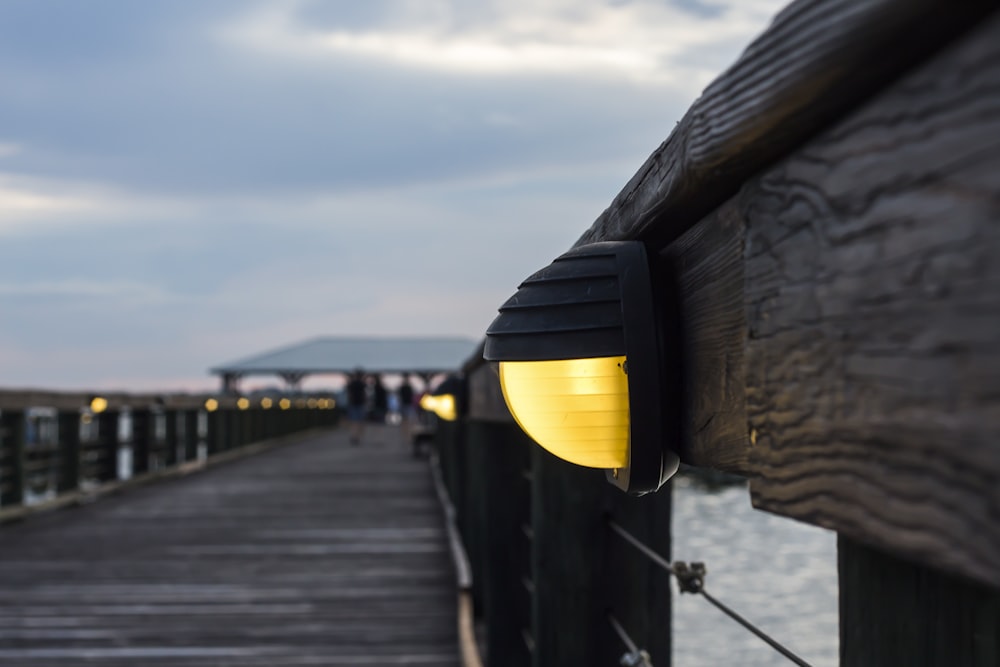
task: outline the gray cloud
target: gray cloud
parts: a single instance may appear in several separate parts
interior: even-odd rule
[[[343,333],[439,333],[478,336],[519,280],[570,246],[668,133],[711,72],[724,68],[777,5],[773,0],[745,2],[653,1],[372,2],[105,0],[7,0],[0,4],[0,257],[0,374],[5,385],[98,386],[211,385],[203,370],[217,362],[315,335]]]

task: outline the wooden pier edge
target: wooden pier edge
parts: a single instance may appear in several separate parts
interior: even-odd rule
[[[444,483],[438,455],[433,453],[428,462],[437,498],[440,503],[449,544],[449,549],[455,570],[457,594],[456,604],[457,608],[457,633],[462,667],[483,667],[475,632],[472,588],[473,590],[473,572],[457,523],[457,513]]]
[[[107,482],[85,490],[74,490],[61,494],[50,500],[31,505],[22,505],[6,508],[0,508],[0,524],[24,520],[32,516],[93,503],[106,497],[116,495],[151,483],[181,477],[200,472],[283,446],[295,443],[326,432],[329,428],[323,427],[276,437],[227,451],[202,459],[196,459],[173,466],[122,480]]]

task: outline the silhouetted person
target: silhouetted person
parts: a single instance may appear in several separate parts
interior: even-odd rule
[[[402,383],[397,390],[397,395],[401,420],[401,434],[405,445],[409,441],[412,433],[412,426],[414,422],[416,414],[414,399],[414,389],[410,381],[408,374],[404,374],[402,378]]]
[[[383,384],[380,375],[373,375],[373,419],[376,423],[383,424],[388,410],[388,392]]]
[[[367,402],[367,389],[364,374],[361,369],[357,369],[350,377],[346,389],[348,404],[348,418],[351,423],[350,432],[350,440],[352,445],[360,444],[364,430]]]

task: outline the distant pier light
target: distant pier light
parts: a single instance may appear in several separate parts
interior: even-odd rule
[[[89,406],[91,411],[95,414],[99,414],[107,410],[108,406],[108,401],[106,398],[99,396],[95,396],[91,398]]]

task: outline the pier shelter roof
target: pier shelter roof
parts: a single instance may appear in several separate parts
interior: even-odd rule
[[[372,337],[321,337],[220,365],[210,369],[211,373],[222,377],[224,385],[248,375],[279,375],[293,386],[309,375],[348,373],[359,367],[370,373],[411,373],[426,376],[458,370],[475,351],[479,341],[460,337]]]

